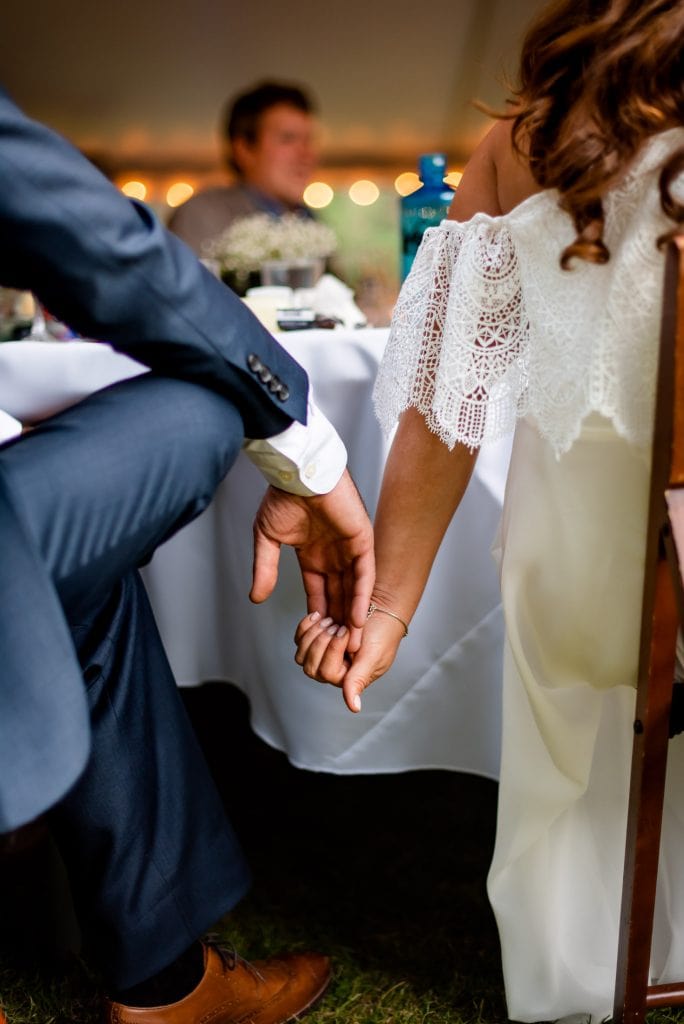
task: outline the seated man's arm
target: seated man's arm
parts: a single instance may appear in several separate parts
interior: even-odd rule
[[[240,410],[247,438],[267,439],[287,459],[292,455],[291,434],[307,422],[308,380],[306,374],[231,291],[210,275],[182,242],[165,231],[147,208],[126,198],[64,139],[24,115],[0,89],[0,284],[33,291],[53,313],[85,336],[107,341],[160,374],[191,380],[224,394]],[[310,444],[293,443],[304,463],[296,466],[296,481],[279,480],[281,490],[270,489],[257,526],[254,600],[265,598],[275,581],[280,543],[296,544],[310,608],[332,609],[336,618],[357,630],[362,624],[372,585],[372,532],[364,508],[342,463],[320,486],[307,487],[305,473]],[[301,485],[315,498],[283,494],[283,490],[301,491]]]
[[[25,116],[0,90],[0,283],[34,291],[50,310],[85,336],[107,341],[159,373],[195,381],[227,395],[241,412],[247,436],[257,438],[279,434],[294,420],[305,423],[308,384],[305,372],[273,339],[232,292],[208,273],[184,244],[164,230],[149,209],[126,198],[63,138]],[[268,370],[267,381],[249,367],[256,361]]]

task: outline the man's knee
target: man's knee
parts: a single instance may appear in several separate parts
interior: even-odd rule
[[[236,406],[223,396],[194,383],[149,375],[110,389],[114,407],[121,403],[123,416],[128,420],[132,414],[142,419],[141,443],[154,449],[170,448],[172,455],[178,452],[187,473],[206,472],[216,487],[233,463],[241,447],[244,435],[242,420]],[[133,405],[138,411],[132,412]]]
[[[152,488],[161,487],[182,501],[184,495],[195,493],[202,497],[212,493],[236,458],[243,440],[243,424],[238,410],[228,399],[192,382],[156,377],[150,374],[109,387],[44,422],[0,454],[0,464],[10,485],[31,499],[27,504],[45,506],[63,501],[70,505],[72,493],[78,504],[91,501],[103,507],[123,489],[149,494]]]
[[[92,574],[101,575],[106,588],[124,572],[148,558],[157,545],[204,509],[238,454],[244,436],[239,412],[228,400],[193,383],[145,376],[105,389],[44,423],[0,454],[0,471],[22,513],[21,517],[64,601],[74,587],[79,595]]]

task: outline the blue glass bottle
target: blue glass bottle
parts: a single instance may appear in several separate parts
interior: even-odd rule
[[[426,227],[438,225],[446,216],[455,191],[443,181],[447,171],[445,154],[439,153],[423,154],[419,159],[419,176],[423,185],[409,195],[401,198],[401,281],[405,279],[409,272]]]

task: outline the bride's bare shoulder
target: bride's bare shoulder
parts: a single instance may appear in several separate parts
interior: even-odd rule
[[[524,159],[514,150],[511,138],[512,123],[508,120],[500,120],[495,123],[474,152],[466,167],[450,209],[449,217],[459,221],[466,221],[480,211],[495,216],[506,214],[522,201],[539,190]]]
[[[530,196],[541,190],[533,177],[526,159],[514,148],[512,140],[512,121],[499,121],[494,130],[493,152],[497,173],[497,192],[502,213],[507,213]]]

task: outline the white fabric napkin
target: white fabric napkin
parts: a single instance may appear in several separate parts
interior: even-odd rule
[[[325,316],[339,318],[345,328],[350,329],[366,326],[366,318],[361,310],[354,301],[354,291],[332,274],[326,273],[321,276],[314,288],[307,290],[307,297],[310,296],[309,302],[315,313]]]

